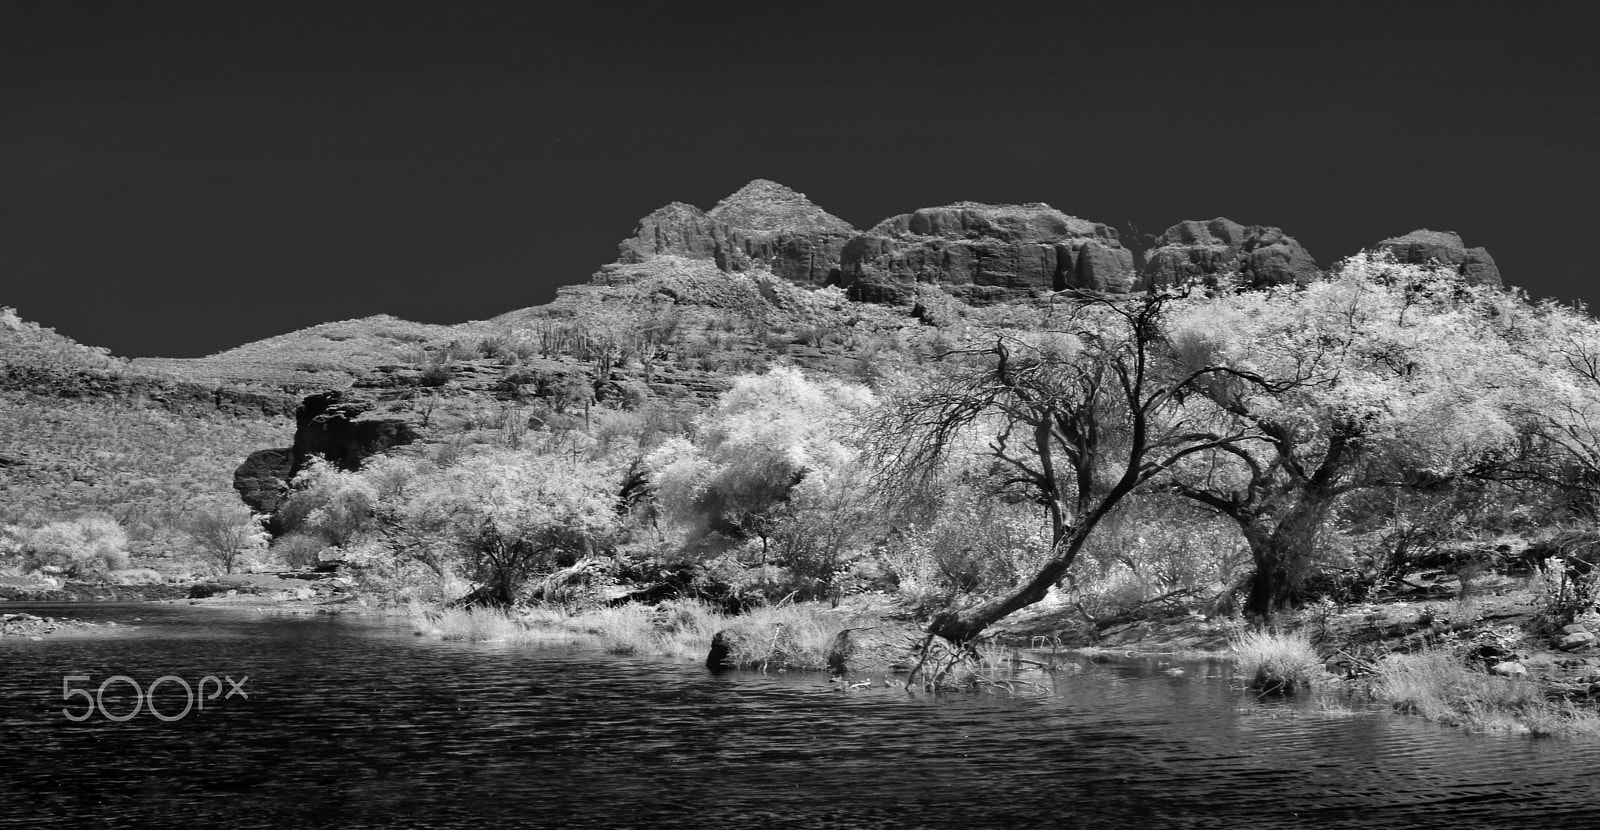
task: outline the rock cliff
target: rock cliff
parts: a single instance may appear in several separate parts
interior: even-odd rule
[[[342,469],[353,470],[369,457],[415,441],[420,437],[415,425],[404,419],[371,416],[374,401],[355,398],[348,392],[332,391],[306,397],[296,411],[296,428],[292,447],[262,450],[251,453],[234,472],[234,486],[243,501],[257,512],[272,514],[279,508],[288,491],[288,484],[312,456],[320,456]]]
[[[634,236],[619,244],[619,264],[638,264],[660,255],[712,260],[722,271],[746,271],[759,264],[767,266],[774,274],[802,285],[820,286],[837,281],[840,254],[846,242],[856,233],[853,227],[810,202],[804,195],[773,182],[758,178],[707,211],[676,201],[643,217]]]
[[[964,202],[942,207],[926,208],[888,219],[846,244],[841,260],[841,282],[853,295],[864,300],[897,302],[909,299],[917,282],[934,285],[971,302],[1001,301],[1072,288],[1123,294],[1133,288],[1135,276],[1132,253],[1122,245],[1114,228],[1067,215],[1044,204],[994,205]]]
[[[1482,247],[1466,248],[1460,236],[1454,233],[1420,229],[1404,235],[1383,240],[1377,244],[1376,249],[1390,251],[1399,262],[1415,264],[1426,264],[1433,261],[1455,268],[1465,281],[1474,284],[1499,287],[1503,284],[1500,272],[1492,256]]]
[[[1304,284],[1319,278],[1322,273],[1315,261],[1300,243],[1276,227],[1246,226],[1221,217],[1207,221],[1189,220],[1170,227],[1158,238],[1146,257],[1143,275],[1145,285],[1166,286],[1197,280],[1209,282],[1224,274],[1232,275],[1246,285],[1257,287],[1290,283]]]

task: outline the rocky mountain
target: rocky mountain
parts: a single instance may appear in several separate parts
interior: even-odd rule
[[[1174,225],[1159,236],[1151,250],[1147,252],[1143,275],[1144,285],[1167,286],[1195,280],[1210,281],[1222,274],[1233,274],[1246,285],[1257,287],[1291,283],[1304,284],[1318,278],[1322,273],[1316,262],[1299,242],[1276,227],[1246,226],[1221,217],[1207,221],[1188,220]]]
[[[1456,268],[1464,280],[1472,284],[1489,285],[1498,287],[1503,285],[1501,274],[1492,256],[1482,247],[1466,248],[1459,234],[1420,229],[1404,235],[1383,240],[1376,244],[1375,248],[1390,251],[1399,262],[1418,264],[1436,262]]]
[[[873,301],[903,302],[910,299],[912,288],[919,283],[932,284],[968,302],[990,302],[1027,297],[1072,288],[1123,294],[1134,287],[1135,273],[1132,252],[1123,247],[1114,228],[1062,213],[1045,204],[995,205],[964,202],[942,207],[925,208],[885,220],[847,243],[841,261],[841,283],[853,296]]]
[[[662,254],[711,260],[723,271],[740,272],[762,264],[775,274],[801,285],[821,286],[837,281],[840,252],[856,230],[845,221],[825,212],[801,194],[774,182],[757,178],[707,211],[681,202],[674,202],[642,218],[635,235],[619,244],[619,265],[639,264]]]
[[[840,285],[856,299],[893,304],[913,304],[919,286],[932,286],[965,302],[977,304],[1021,300],[1069,289],[1119,293],[1195,280],[1209,282],[1226,273],[1250,287],[1306,283],[1321,277],[1323,269],[1299,241],[1278,227],[1242,224],[1225,218],[1180,221],[1155,238],[1136,269],[1135,254],[1110,226],[1066,214],[1046,204],[1000,205],[963,202],[896,215],[860,232],[787,187],[758,178],[707,211],[676,201],[643,218],[635,235],[621,243],[619,260],[594,275],[598,284],[629,282],[637,266],[663,256],[705,261],[727,274],[763,269],[802,286]],[[1453,266],[1472,283],[1501,285],[1494,259],[1482,248],[1466,248],[1457,234],[1422,230],[1376,243],[1405,263],[1441,262]]]
[[[1074,217],[1045,204],[997,205],[963,202],[896,215],[862,232],[783,185],[757,179],[707,210],[677,202],[650,213],[588,284],[564,287],[553,303],[458,325],[418,324],[383,315],[322,325],[244,345],[204,359],[126,361],[78,344],[0,309],[0,418],[14,428],[15,440],[0,447],[0,494],[32,511],[128,502],[135,485],[211,496],[230,483],[257,511],[273,512],[295,471],[316,453],[351,468],[378,451],[444,453],[458,440],[516,441],[518,431],[595,418],[656,418],[669,426],[725,390],[730,378],[780,362],[868,380],[927,357],[947,326],[1006,312],[998,303],[1044,298],[1070,288],[1115,294],[1232,274],[1249,286],[1304,284],[1323,273],[1303,245],[1278,228],[1219,219],[1182,221],[1163,232],[1136,268],[1135,253],[1105,224]],[[148,409],[142,431],[167,439],[191,432],[197,445],[216,448],[238,469],[226,484],[207,466],[203,485],[188,487],[182,474],[152,476],[150,459],[129,449],[113,427]],[[1442,261],[1473,283],[1501,284],[1494,260],[1481,248],[1467,248],[1456,234],[1422,230],[1377,243],[1404,262]],[[104,475],[94,469],[112,457],[129,459],[126,474]],[[83,440],[91,424],[107,426],[105,439]]]

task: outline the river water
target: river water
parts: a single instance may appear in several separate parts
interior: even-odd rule
[[[1373,710],[1332,714],[1313,704],[1258,701],[1231,682],[1225,663],[1087,662],[1035,679],[1049,690],[1017,695],[911,695],[882,688],[847,692],[813,674],[710,673],[697,664],[604,654],[579,647],[444,643],[416,637],[403,621],[352,617],[293,617],[153,604],[9,606],[10,610],[132,624],[86,636],[0,639],[0,823],[17,826],[364,827],[959,827],[1275,828],[1290,827],[1600,827],[1600,742],[1475,735]],[[152,693],[157,719],[133,691],[169,675],[203,691],[164,679]]]

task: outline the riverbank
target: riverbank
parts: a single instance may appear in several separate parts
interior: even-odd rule
[[[122,628],[116,622],[97,623],[51,616],[39,616],[24,612],[16,613],[0,613],[0,637],[17,637],[39,640],[48,635],[72,633],[81,633],[98,629]]]
[[[1250,628],[1238,617],[1212,617],[1178,604],[1152,604],[1115,619],[1087,620],[1077,608],[1049,601],[1025,610],[995,626],[976,653],[959,655],[925,636],[915,611],[888,594],[850,596],[838,605],[781,603],[732,617],[690,600],[671,600],[651,606],[628,604],[569,613],[547,606],[502,610],[383,605],[361,597],[353,580],[333,574],[289,572],[231,575],[179,585],[144,586],[143,596],[106,593],[107,586],[68,584],[61,593],[72,598],[133,599],[280,614],[405,614],[418,635],[447,640],[518,642],[575,641],[614,654],[658,655],[723,667],[825,672],[853,686],[903,687],[915,669],[919,686],[968,688],[1024,666],[1044,671],[1069,665],[1069,657],[1094,659],[1106,655],[1242,661],[1236,646]],[[1538,580],[1493,576],[1478,580],[1464,599],[1459,584],[1413,582],[1415,594],[1350,605],[1318,604],[1279,616],[1272,630],[1305,638],[1319,672],[1316,693],[1384,700],[1399,711],[1470,728],[1554,734],[1600,732],[1600,636],[1600,617],[1591,611],[1554,627],[1536,589]],[[93,627],[64,620],[30,624],[24,636],[39,637]],[[14,635],[25,630],[16,625],[0,634]]]

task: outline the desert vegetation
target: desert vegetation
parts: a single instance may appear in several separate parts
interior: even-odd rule
[[[1139,619],[1234,620],[1211,646],[1232,642],[1252,686],[1286,693],[1321,687],[1336,656],[1399,708],[1422,712],[1414,666],[1447,654],[1465,671],[1488,676],[1463,644],[1498,601],[1523,602],[1519,636],[1552,649],[1594,626],[1595,477],[1600,468],[1600,326],[1582,310],[1464,282],[1451,270],[1362,253],[1313,283],[1250,289],[1226,279],[1127,295],[1062,292],[1035,300],[974,307],[931,289],[906,309],[854,302],[836,288],[803,289],[759,270],[734,274],[671,256],[613,267],[550,305],[441,331],[391,328],[383,359],[359,386],[385,417],[408,419],[426,439],[355,463],[304,462],[272,517],[269,548],[262,517],[218,499],[227,466],[249,449],[282,442],[283,421],[219,421],[133,407],[105,419],[113,403],[22,399],[5,411],[36,452],[41,439],[107,480],[90,496],[69,486],[11,489],[6,540],[10,568],[68,576],[147,565],[165,550],[212,571],[338,563],[371,599],[417,609],[418,628],[454,638],[517,638],[550,613],[620,651],[686,654],[776,608],[836,608],[858,594],[882,598],[957,663],[993,636],[1035,633],[1093,643]],[[793,618],[745,639],[768,643],[763,660],[794,667],[819,665],[811,624]],[[52,558],[46,542],[74,520],[80,529],[116,525],[127,557]],[[1331,623],[1389,599],[1427,607],[1381,637]],[[133,447],[125,477],[105,454],[121,439]],[[173,457],[190,459],[183,486],[173,485]],[[139,458],[168,460],[142,477]]]

